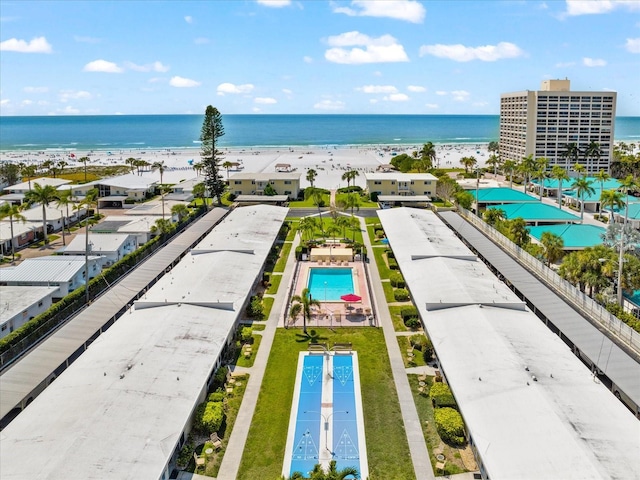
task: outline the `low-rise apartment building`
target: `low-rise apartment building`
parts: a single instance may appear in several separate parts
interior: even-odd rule
[[[272,188],[276,195],[286,195],[291,199],[297,198],[300,188],[301,173],[273,172],[247,173],[242,172],[231,175],[229,181],[229,189],[235,195],[265,195],[265,188],[268,192],[268,187]]]
[[[367,188],[370,194],[379,196],[426,196],[431,197],[435,196],[437,179],[434,175],[427,173],[412,173],[387,172],[383,173],[365,173]]]

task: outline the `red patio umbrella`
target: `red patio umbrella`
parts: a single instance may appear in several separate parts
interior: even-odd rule
[[[351,294],[342,295],[340,298],[344,301],[349,303],[361,301],[361,297],[357,295],[351,293]]]

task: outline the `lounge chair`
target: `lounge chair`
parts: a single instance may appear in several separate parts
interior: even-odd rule
[[[217,432],[215,432],[210,435],[210,439],[214,448],[217,450],[221,448],[222,444],[221,440],[218,435]]]
[[[193,454],[195,462],[196,468],[195,470],[197,471],[198,467],[202,466],[203,468],[205,465],[205,458],[201,457],[200,457],[194,452]]]

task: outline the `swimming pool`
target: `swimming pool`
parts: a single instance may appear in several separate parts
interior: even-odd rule
[[[340,301],[342,296],[347,294],[354,293],[353,268],[317,268],[310,268],[307,287],[308,287],[312,298],[321,301]]]

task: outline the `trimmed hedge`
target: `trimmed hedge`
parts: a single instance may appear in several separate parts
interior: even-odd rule
[[[393,287],[400,288],[404,288],[406,284],[405,283],[404,279],[401,273],[397,272],[392,272],[389,278],[391,284]]]
[[[409,299],[409,291],[403,288],[399,288],[399,289],[394,290],[394,296],[395,300],[399,302],[406,301]]]
[[[398,264],[395,258],[388,258],[388,265],[391,270],[398,270],[399,268]]]
[[[415,306],[411,306],[403,307],[401,310],[401,317],[405,320],[409,318],[417,318],[419,315],[418,310]]]
[[[405,325],[412,330],[416,330],[420,328],[421,324],[419,319],[415,317],[407,318],[404,322]]]
[[[208,435],[219,430],[225,417],[223,402],[203,402],[197,407],[194,419],[194,429],[203,434]]]
[[[439,408],[434,411],[437,432],[442,440],[446,443],[453,446],[461,446],[465,444],[466,440],[464,434],[464,422],[459,412],[452,408],[444,407],[446,408]]]
[[[440,382],[435,382],[431,387],[429,392],[429,396],[432,400],[434,406],[439,407],[457,407],[456,403],[451,391],[448,385]]]

